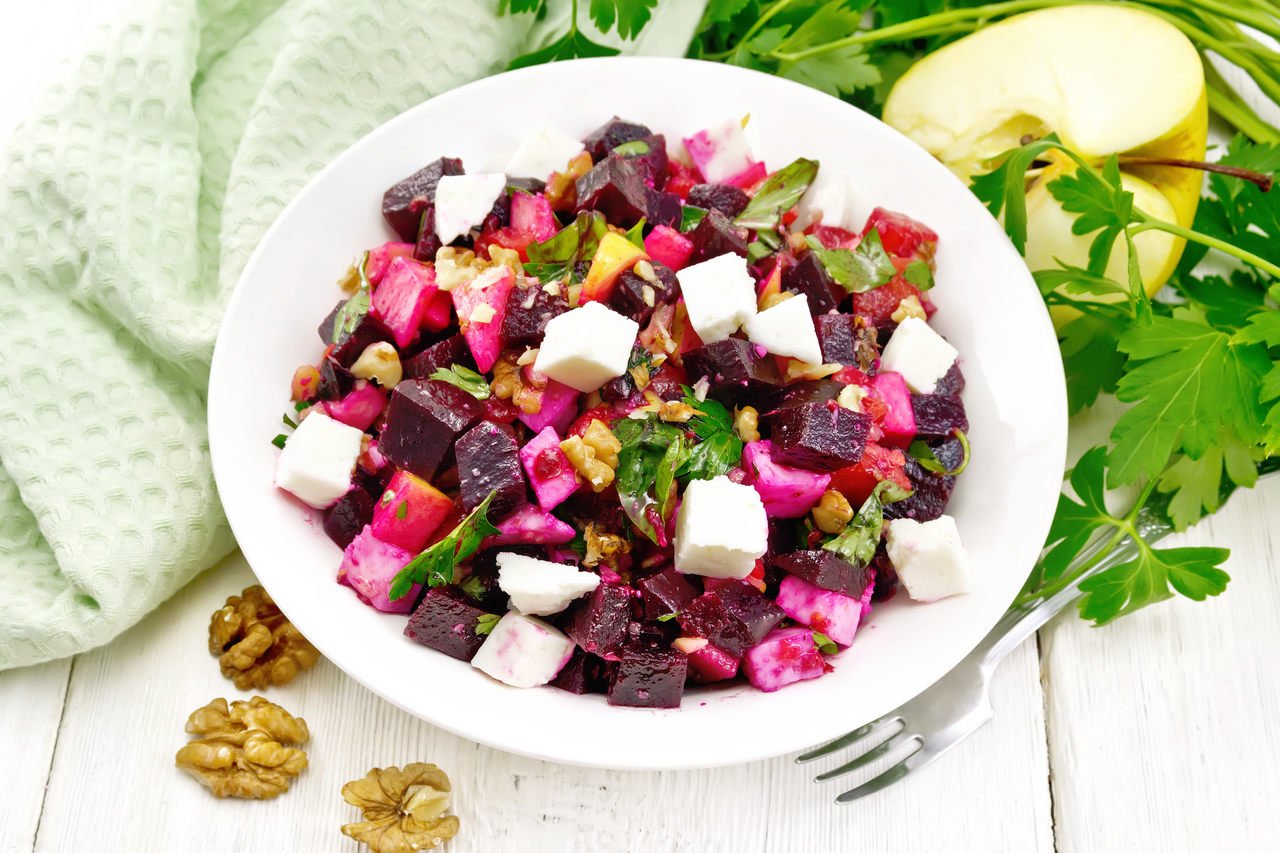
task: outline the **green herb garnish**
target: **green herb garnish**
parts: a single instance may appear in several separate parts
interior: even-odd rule
[[[903,279],[921,291],[927,291],[934,286],[933,272],[928,263],[921,260],[914,260],[907,265],[902,273]]]
[[[490,634],[502,617],[496,614],[484,613],[479,616],[474,631],[475,635],[480,636],[484,636]]]
[[[679,614],[678,612],[674,612],[662,615],[657,617],[656,621],[661,622],[668,622],[677,618],[678,618]]]
[[[612,153],[625,157],[638,156],[649,153],[650,149],[649,143],[642,139],[637,139],[617,145],[612,149]]]
[[[679,228],[680,231],[686,233],[694,230],[697,226],[707,214],[708,210],[697,206],[685,204],[682,209],[681,222]]]
[[[744,445],[734,428],[732,415],[724,405],[712,399],[698,401],[689,387],[683,385],[684,403],[695,409],[697,414],[688,424],[700,440],[691,448],[677,476],[691,479],[710,479],[725,473],[738,465],[741,459]]]
[[[821,653],[831,655],[838,653],[839,649],[835,642],[826,635],[817,631],[813,631],[812,636],[815,644]]]
[[[287,441],[287,436],[284,434],[278,434],[270,441],[274,446],[280,449],[284,448]]]
[[[445,537],[422,552],[412,560],[394,577],[388,592],[389,600],[397,600],[408,594],[414,584],[423,584],[434,587],[452,582],[455,567],[475,554],[486,537],[499,533],[498,529],[488,521],[487,512],[496,494],[494,490]]]
[[[366,270],[369,254],[366,250],[355,268],[359,279],[358,289],[337,311],[334,318],[330,340],[335,344],[340,343],[353,332],[370,309],[372,288],[368,279]]]
[[[282,416],[282,421],[284,425],[292,429],[296,429],[298,426],[298,422],[294,421],[287,413]]]
[[[462,365],[454,364],[447,368],[439,368],[430,375],[430,379],[445,382],[461,389],[481,401],[486,400],[493,394],[489,384],[483,375]]]
[[[856,566],[866,566],[872,561],[879,544],[884,522],[883,505],[908,498],[912,493],[887,480],[878,484],[842,533],[826,542],[822,547],[839,555]]]
[[[916,440],[911,443],[908,449],[908,454],[918,462],[920,466],[933,473],[945,476],[958,476],[966,469],[970,459],[970,447],[967,437],[963,431],[955,430],[953,434],[961,444],[963,454],[960,463],[953,469],[948,469],[937,457],[932,449],[922,440]]]
[[[854,249],[826,249],[815,237],[809,236],[806,241],[833,280],[851,293],[864,293],[888,283],[898,271],[892,259],[884,249],[878,231],[873,228],[862,239]]]
[[[641,249],[644,249],[644,237],[643,230],[646,224],[646,217],[641,217],[633,226],[624,233],[625,238]]]
[[[402,520],[407,517],[408,507],[407,501],[403,501],[397,506],[395,514],[396,518]]]
[[[608,225],[604,215],[596,211],[585,211],[577,215],[575,220],[544,242],[531,244],[526,250],[529,261],[524,264],[525,273],[546,282],[574,276],[576,263],[592,259],[602,238],[608,231]]]
[[[734,220],[735,225],[759,231],[776,228],[783,213],[797,204],[816,176],[819,166],[817,161],[804,158],[799,158],[790,164],[774,172],[762,183],[748,204]]]

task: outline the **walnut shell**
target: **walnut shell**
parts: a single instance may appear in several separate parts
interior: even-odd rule
[[[364,844],[374,853],[406,853],[435,847],[456,834],[459,828],[458,817],[444,815],[450,804],[450,783],[447,775],[434,764],[412,763],[404,767],[374,768],[363,778],[349,782],[341,788],[344,799],[362,810],[363,821],[342,826],[342,833]]]

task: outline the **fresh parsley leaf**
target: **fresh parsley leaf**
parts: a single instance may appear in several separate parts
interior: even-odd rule
[[[502,617],[496,614],[484,613],[479,616],[474,631],[475,635],[480,636],[484,636],[490,634]]]
[[[298,423],[294,421],[287,413],[282,415],[282,421],[284,425],[292,429],[296,429],[298,427]]]
[[[479,602],[488,594],[488,588],[483,579],[475,575],[471,575],[464,580],[459,586],[463,593],[475,601]]]
[[[366,270],[369,254],[366,250],[355,267],[359,281],[358,290],[338,310],[334,317],[330,339],[330,343],[340,343],[353,332],[370,309],[371,301],[371,289]]]
[[[601,239],[608,231],[608,225],[604,215],[596,211],[585,211],[578,214],[574,221],[544,242],[531,244],[526,250],[529,261],[523,265],[526,275],[533,276],[544,282],[567,278],[571,280],[577,280],[577,263],[593,258]]]
[[[918,462],[922,467],[931,472],[945,476],[959,476],[966,468],[969,463],[971,452],[969,443],[966,435],[963,431],[955,430],[953,434],[961,444],[962,452],[962,459],[954,469],[948,469],[937,457],[927,443],[921,440],[916,440],[911,443],[908,449],[908,454]]]
[[[654,485],[655,495],[661,516],[664,520],[669,519],[674,508],[676,499],[676,471],[684,464],[688,451],[684,435],[674,436],[657,467]]]
[[[651,415],[643,419],[623,418],[615,424],[613,431],[622,446],[618,454],[619,461],[615,476],[615,483],[623,509],[636,528],[657,544],[665,546],[665,521],[674,505],[674,490],[668,478],[672,472],[663,470],[673,461],[678,461],[683,454],[682,450],[671,451],[672,446],[684,447],[684,434],[682,430]]]
[[[822,547],[839,555],[856,566],[866,566],[872,561],[879,544],[884,521],[883,505],[904,499],[911,494],[887,479],[878,484],[843,531],[825,543]]]
[[[1271,364],[1263,346],[1238,340],[1206,324],[1202,317],[1184,309],[1171,317],[1154,317],[1151,327],[1131,326],[1119,338],[1119,349],[1128,355],[1125,375],[1118,381],[1116,397],[1133,405],[1119,419],[1111,435],[1114,447],[1110,455],[1110,480],[1116,486],[1159,475],[1177,451],[1198,460],[1228,432],[1248,444],[1262,439],[1261,380]]]
[[[1124,371],[1125,357],[1118,347],[1117,338],[1125,326],[1111,318],[1087,314],[1070,321],[1058,331],[1067,383],[1069,410],[1073,415],[1094,404],[1101,393],[1113,393]]]
[[[813,631],[812,636],[815,644],[821,653],[831,655],[838,653],[839,649],[835,642],[826,635],[817,631]]]
[[[1105,477],[1106,447],[1093,447],[1080,458],[1071,473],[1070,482],[1075,498],[1065,493],[1059,496],[1058,506],[1046,540],[1047,551],[1041,559],[1039,568],[1043,580],[1051,581],[1062,575],[1099,530],[1111,525],[1114,520],[1105,506]]]
[[[1273,188],[1266,192],[1250,182],[1211,172],[1207,183],[1213,195],[1201,200],[1194,223],[1195,230],[1227,242],[1265,258],[1274,258],[1275,247],[1280,239],[1280,192]],[[1230,142],[1226,155],[1218,162],[1223,165],[1247,169],[1280,178],[1280,144],[1252,144],[1240,134]],[[1179,270],[1190,270],[1204,257],[1207,249],[1197,244],[1188,243]]]
[[[685,463],[677,475],[691,479],[710,479],[726,473],[740,463],[744,445],[734,429],[732,415],[725,406],[717,401],[709,399],[699,402],[689,387],[684,387],[684,403],[695,409],[697,413],[689,423],[699,441],[689,450]]]
[[[817,161],[799,157],[793,162],[771,174],[760,186],[745,208],[734,220],[736,225],[756,230],[772,229],[777,226],[783,213],[798,203],[816,176],[819,166]]]
[[[657,0],[591,0],[589,8],[590,17],[602,32],[607,32],[614,27],[616,19],[618,35],[627,40],[634,39],[649,21],[652,10],[657,4]]]
[[[755,240],[747,245],[747,257],[750,263],[754,264],[773,254],[775,250],[772,249],[762,241]]]
[[[400,520],[407,518],[408,506],[407,500],[402,502],[396,507],[395,517]]]
[[[874,86],[880,81],[880,73],[860,44],[834,48],[797,59],[780,59],[776,73],[780,76],[808,85],[837,97],[859,89]],[[835,33],[853,33],[860,28],[862,14],[843,0],[831,0],[811,13],[771,51],[780,56],[801,53],[831,42]]]
[[[718,22],[727,22],[749,5],[752,0],[709,0],[704,15],[703,24],[699,29],[705,29],[706,25]]]
[[[1257,470],[1249,447],[1232,437],[1225,437],[1220,443],[1210,448],[1197,460],[1182,456],[1160,476],[1157,488],[1162,492],[1172,494],[1167,513],[1176,530],[1184,530],[1205,515],[1217,511],[1223,500],[1222,478],[1224,473],[1234,484],[1251,488],[1257,480]]]
[[[280,449],[284,448],[287,441],[287,436],[283,433],[275,436],[271,442],[274,446]]]
[[[616,146],[612,149],[612,153],[624,157],[637,156],[647,154],[650,150],[650,146],[648,142],[643,139],[635,139]]]
[[[656,621],[661,622],[668,622],[677,618],[678,618],[679,614],[678,612],[667,613],[656,618]]]
[[[934,285],[933,271],[927,262],[920,260],[912,260],[905,268],[902,273],[903,278],[922,292],[931,289]]]
[[[697,226],[708,213],[706,209],[697,206],[685,204],[682,208],[682,215],[679,230],[684,233],[691,231]]]
[[[1064,210],[1077,215],[1072,225],[1072,233],[1082,235],[1099,232],[1090,245],[1088,271],[1100,275],[1106,268],[1116,241],[1134,219],[1134,195],[1122,188],[1118,158],[1113,155],[1104,164],[1101,175],[1091,170],[1081,169],[1061,175],[1048,184],[1048,191],[1062,206]]]
[[[1126,286],[1101,274],[1091,272],[1086,269],[1059,262],[1059,268],[1033,271],[1033,276],[1042,295],[1058,292],[1071,296],[1106,296],[1118,294],[1128,295],[1129,291]]]
[[[1227,558],[1230,552],[1223,548],[1197,547],[1155,549],[1143,544],[1138,558],[1103,571],[1082,581],[1079,588],[1084,595],[1079,604],[1080,616],[1101,625],[1171,596],[1169,586],[1185,597],[1198,601],[1225,591],[1230,575],[1218,568]]]
[[[644,237],[643,230],[646,224],[646,217],[641,217],[633,226],[624,233],[626,239],[638,247],[644,249]]]
[[[878,230],[872,228],[862,239],[854,249],[827,249],[814,237],[807,238],[808,244],[832,279],[851,293],[864,293],[888,283],[897,273],[897,269],[888,253],[884,250]]]
[[[430,379],[444,382],[453,385],[470,394],[478,400],[487,400],[492,394],[491,388],[484,376],[471,369],[459,364],[454,364],[447,368],[439,368],[430,375]]]
[[[1027,233],[1026,190],[1025,175],[1032,162],[1048,151],[1063,148],[1056,135],[1051,134],[1041,139],[1006,153],[997,158],[1000,162],[993,170],[985,174],[974,176],[971,182],[971,191],[986,205],[993,216],[999,219],[1003,212],[1005,229],[1020,254],[1025,254]]]
[[[488,509],[496,494],[494,490],[445,537],[416,556],[394,577],[388,591],[388,599],[395,601],[407,595],[415,583],[434,587],[452,582],[455,567],[475,554],[486,537],[499,533],[498,529],[487,518]]]
[[[566,59],[611,56],[617,55],[620,50],[593,42],[575,28],[544,48],[517,57],[508,64],[510,70]]]

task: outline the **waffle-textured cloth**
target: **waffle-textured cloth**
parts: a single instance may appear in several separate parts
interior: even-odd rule
[[[495,72],[566,23],[568,2],[555,3],[544,21],[497,16],[498,0],[139,0],[126,17],[104,30],[62,85],[51,90],[37,118],[15,133],[0,177],[0,669],[35,663],[106,643],[235,547],[212,484],[203,405],[207,374],[220,313],[250,252],[281,208],[327,161],[380,123],[435,94]],[[683,54],[704,4],[693,0],[667,0],[637,43],[612,42],[627,52]]]

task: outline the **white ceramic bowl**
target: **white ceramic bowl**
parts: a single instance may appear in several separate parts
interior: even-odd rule
[[[240,547],[263,584],[300,630],[335,664],[388,701],[447,730],[494,747],[558,762],[624,769],[694,768],[762,759],[807,747],[866,723],[921,692],[958,662],[996,622],[1023,582],[1043,542],[1059,491],[1066,437],[1064,379],[1055,335],[1030,275],[996,221],[955,177],[907,138],[851,106],[796,83],[725,65],[683,60],[614,58],[561,63],[522,70],[473,83],[421,104],[370,133],[323,170],[280,215],[248,262],[228,308],[215,351],[208,398],[210,439],[217,486]],[[681,709],[661,711],[609,707],[602,696],[576,696],[551,688],[521,690],[499,684],[463,663],[405,639],[405,616],[378,614],[333,580],[342,554],[312,517],[273,486],[274,446],[295,366],[316,360],[321,348],[314,329],[340,296],[332,283],[360,251],[389,239],[378,209],[383,189],[441,155],[460,156],[470,171],[499,170],[530,126],[543,121],[579,137],[615,114],[648,124],[673,142],[718,120],[748,114],[753,152],[774,169],[799,156],[818,158],[823,171],[851,175],[864,214],[877,204],[917,217],[940,234],[934,323],[961,351],[974,458],[949,505],[975,566],[972,592],[924,606],[901,594],[876,610],[829,675],[766,695],[746,686],[687,692]]]

